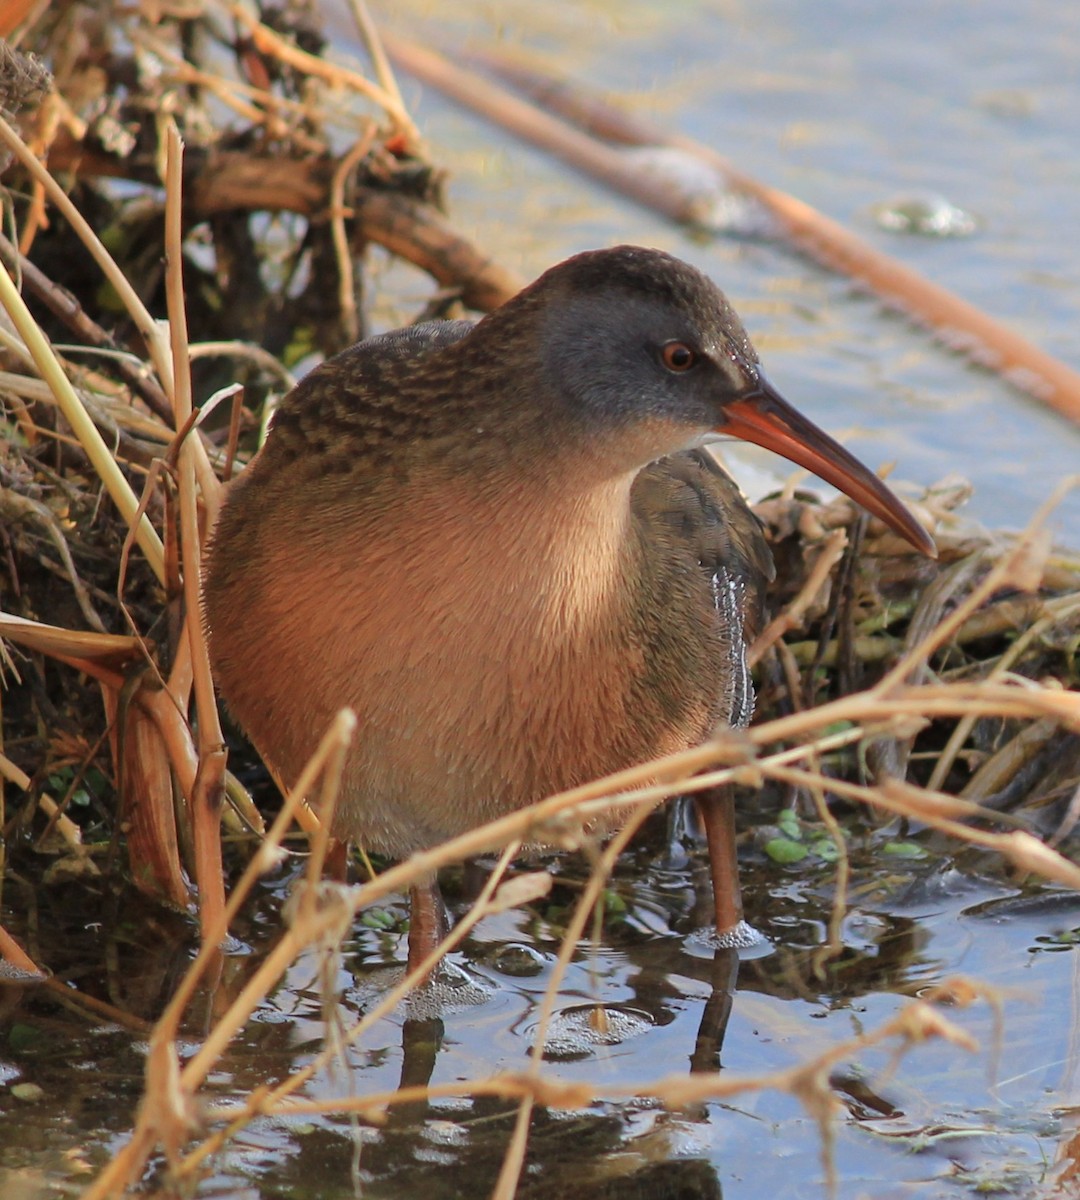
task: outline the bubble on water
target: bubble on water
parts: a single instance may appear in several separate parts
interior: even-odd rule
[[[979,222],[973,214],[953,204],[943,196],[933,193],[915,193],[908,195],[898,196],[873,206],[872,211],[879,227],[891,231],[931,237],[967,237],[978,231]]]
[[[409,994],[398,1004],[396,1011],[406,1019],[427,1020],[466,1010],[488,1003],[497,993],[495,986],[450,960],[442,960],[432,978]],[[395,965],[379,968],[369,973],[350,992],[350,1002],[363,1012],[374,1007],[404,978],[405,966]]]
[[[1023,391],[1039,399],[1046,401],[1052,397],[1057,389],[1054,384],[1037,371],[1024,366],[1016,365],[1003,372],[1004,378],[1014,386]]]
[[[0,959],[0,981],[4,984],[39,984],[49,977],[45,972],[27,970],[4,959]]]
[[[734,927],[719,934],[713,926],[697,930],[687,936],[686,943],[689,949],[723,950],[756,951],[747,957],[757,957],[771,952],[772,946],[764,935],[743,919]],[[741,952],[740,957],[748,956]]]
[[[405,1012],[410,1019],[425,1020],[464,1010],[486,1004],[496,993],[495,987],[451,961],[443,960],[433,977],[424,985],[409,995],[404,1004]]]
[[[249,1018],[253,1023],[286,1025],[291,1024],[295,1021],[295,1015],[291,1013],[286,1013],[276,1008],[264,1007],[254,1011]]]
[[[545,1057],[563,1059],[588,1057],[599,1047],[616,1046],[649,1030],[654,1023],[645,1012],[615,1005],[588,1004],[566,1009],[556,1014],[549,1025],[545,1048]]]
[[[435,1145],[446,1146],[459,1146],[467,1144],[468,1136],[466,1129],[459,1123],[442,1119],[433,1119],[428,1121],[418,1131],[419,1136]]]
[[[490,966],[502,974],[517,978],[535,977],[543,973],[549,962],[548,958],[535,948],[525,943],[509,942],[496,948],[489,954],[487,961]]]
[[[620,153],[639,175],[653,180],[681,202],[685,211],[685,219],[694,225],[711,232],[751,238],[776,238],[777,225],[770,213],[754,199],[731,190],[722,172],[698,155],[674,146],[643,146],[622,149]]]

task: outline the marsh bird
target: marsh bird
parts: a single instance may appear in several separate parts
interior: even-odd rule
[[[581,253],[557,265],[481,322],[433,322],[370,338],[318,366],[282,402],[264,447],[229,488],[208,558],[203,595],[212,666],[228,708],[284,782],[292,784],[340,707],[353,707],[359,724],[344,769],[333,833],[400,858],[562,790],[700,743],[719,725],[744,726],[754,707],[745,646],[759,624],[772,562],[760,525],[732,481],[697,444],[709,433],[732,435],[770,448],[834,484],[928,555],[935,552],[930,537],[876,475],[789,405],[768,383],[742,324],[716,285],[688,264],[656,250],[625,246]],[[721,934],[740,920],[731,799],[714,793],[702,803]],[[441,934],[436,883],[413,888],[408,960],[414,965]]]

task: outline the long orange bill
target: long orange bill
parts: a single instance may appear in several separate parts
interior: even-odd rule
[[[843,447],[784,400],[763,377],[759,377],[755,390],[724,406],[726,421],[716,428],[716,432],[732,435],[767,448],[804,467],[839,489],[889,526],[923,554],[936,559],[937,551],[934,541],[904,505],[877,476]]]

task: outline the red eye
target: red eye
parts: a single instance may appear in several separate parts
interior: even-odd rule
[[[697,363],[697,355],[693,349],[685,343],[677,341],[667,342],[662,348],[661,355],[664,366],[671,371],[678,373],[682,373],[691,369]]]

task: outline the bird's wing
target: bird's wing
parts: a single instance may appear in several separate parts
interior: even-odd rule
[[[402,360],[417,358],[441,349],[460,340],[474,328],[476,322],[465,320],[441,320],[420,323],[373,336],[355,344],[337,356],[337,360],[351,359],[358,365],[367,360],[377,361],[388,359]]]
[[[405,441],[417,417],[423,419],[425,406],[429,416],[433,405],[412,407],[401,399],[401,383],[415,364],[461,341],[475,325],[468,321],[432,321],[404,328],[360,341],[319,365],[301,380],[275,411],[272,436],[253,465],[259,471],[279,471],[284,465],[306,462],[314,473],[345,472],[364,454],[388,456]]]
[[[763,625],[766,587],[776,572],[761,524],[733,481],[704,448],[665,457],[643,469],[635,482],[633,496],[634,514],[669,546],[682,548],[700,571],[701,588],[709,594],[716,615],[719,652],[732,659],[719,677],[729,679],[732,693],[729,720],[734,727],[748,724],[752,712],[753,691],[745,661],[745,649]]]

